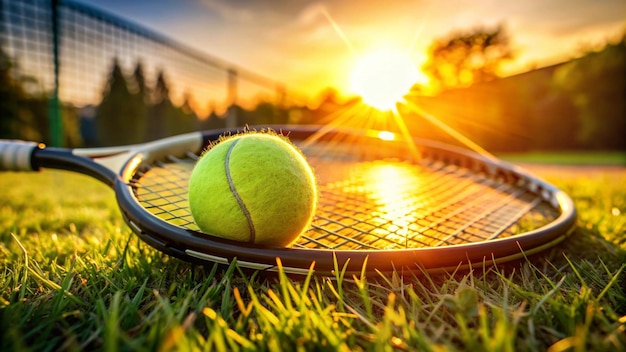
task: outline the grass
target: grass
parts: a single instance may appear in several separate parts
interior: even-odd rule
[[[594,151],[574,151],[552,152],[538,152],[516,153],[503,154],[499,156],[506,161],[517,163],[531,163],[550,164],[573,165],[583,166],[588,165],[596,166],[600,165],[605,166],[626,166],[626,152],[622,151],[606,151],[602,152]]]
[[[199,267],[163,255],[140,242],[127,228],[116,208],[112,191],[86,177],[57,171],[36,174],[0,173],[0,351],[104,350],[187,350],[232,351],[326,350],[525,351],[548,351],[626,350],[626,186],[623,182],[626,172],[585,176],[548,172],[542,176],[568,192],[574,198],[579,212],[579,226],[572,238],[549,252],[506,266],[445,275],[407,276],[345,277],[339,267],[334,277],[309,277],[297,280],[280,273],[276,278],[241,272],[236,265]]]

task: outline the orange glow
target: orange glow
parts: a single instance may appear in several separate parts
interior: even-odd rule
[[[392,141],[396,139],[395,134],[391,132],[387,131],[380,131],[378,134],[378,138],[385,141]]]
[[[426,76],[418,71],[417,65],[409,58],[407,54],[397,51],[387,50],[381,50],[372,52],[361,59],[357,64],[352,72],[350,79],[350,89],[355,93],[362,97],[365,103],[381,111],[386,111],[395,109],[396,103],[402,100],[403,96],[407,94],[413,85],[419,82],[423,82],[427,80]]]
[[[380,222],[380,228],[374,231],[381,231],[381,235],[393,240],[396,243],[402,243],[407,241],[408,230],[408,226],[416,221],[415,209],[411,199],[407,195],[414,191],[419,185],[420,181],[412,168],[405,164],[381,162],[372,165],[367,170],[367,183],[371,188],[369,189],[372,199],[378,207],[378,218]]]

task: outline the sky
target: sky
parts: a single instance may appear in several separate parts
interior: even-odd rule
[[[501,0],[397,0],[381,2],[358,0],[328,1],[293,0],[154,0],[150,1],[110,0],[77,0],[84,3],[144,26],[198,50],[284,83],[290,89],[308,93],[320,91],[326,87],[334,87],[341,91],[348,90],[350,74],[360,57],[377,48],[394,48],[406,51],[418,66],[426,60],[428,48],[435,39],[444,38],[455,32],[471,30],[478,27],[493,28],[501,23],[509,35],[517,58],[504,68],[504,75],[519,73],[534,67],[548,66],[578,56],[586,49],[599,47],[609,40],[614,40],[626,31],[626,0],[527,0],[523,1]]]

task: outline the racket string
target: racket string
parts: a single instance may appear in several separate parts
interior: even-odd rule
[[[413,174],[404,181],[396,179],[391,181],[397,193],[405,194],[404,198],[392,200],[401,211],[384,212],[381,208],[388,208],[390,204],[380,204],[376,191],[375,181],[360,179],[352,175],[322,189],[321,213],[328,212],[331,216],[317,216],[312,229],[303,236],[310,242],[300,241],[297,245],[306,248],[316,248],[323,239],[329,249],[397,249],[449,245],[487,240],[516,234],[514,224],[532,209],[540,206],[547,207],[538,197],[522,188],[451,165],[443,166],[439,163],[427,163],[420,166],[410,165]],[[357,166],[352,165],[353,170],[364,170],[377,163],[365,163]],[[541,219],[542,224],[550,221],[558,215],[553,213]],[[385,160],[384,165],[389,167],[390,162]],[[364,205],[368,205],[369,209],[363,209]]]
[[[189,175],[193,167],[193,159],[182,159],[169,157],[170,163],[157,162],[153,165],[148,165],[141,168],[131,180],[130,184],[134,191],[134,193],[140,203],[147,211],[168,222],[178,226],[195,230],[199,230],[195,224],[189,210],[187,194],[188,182]]]
[[[480,241],[509,236],[538,227],[553,220],[559,214],[539,197],[523,188],[456,166],[425,160],[417,164],[394,160],[355,161],[345,157],[337,159],[325,155],[319,159],[314,156],[307,157],[319,175],[320,199],[317,212],[310,229],[303,234],[293,247],[300,248],[351,250],[399,249],[449,245]],[[181,158],[169,158],[168,162],[160,162],[141,167],[130,182],[139,203],[150,213],[170,223],[186,229],[198,231],[188,208],[187,193],[188,179],[198,156],[191,154]]]

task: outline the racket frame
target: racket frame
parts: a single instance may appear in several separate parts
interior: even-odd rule
[[[346,265],[348,274],[359,274],[366,260],[369,268],[382,272],[406,269],[413,271],[442,272],[513,261],[545,250],[559,243],[572,233],[576,219],[575,207],[572,200],[561,190],[529,174],[521,168],[485,157],[467,150],[427,140],[415,140],[416,145],[420,145],[422,157],[435,159],[479,172],[501,180],[524,186],[561,211],[560,215],[547,226],[515,236],[480,242],[428,248],[380,250],[326,250],[299,248],[267,247],[222,239],[167,223],[141,208],[129,181],[137,166],[143,164],[146,154],[138,151],[122,168],[120,181],[115,184],[118,201],[127,224],[146,242],[166,253],[183,259],[201,263],[212,262],[228,264],[237,258],[238,266],[256,270],[277,271],[276,258],[280,258],[285,273],[306,274],[312,262],[316,262],[315,272],[330,274],[335,270],[335,262],[341,268]],[[292,126],[272,126],[273,131],[282,131],[295,139],[304,139],[317,131],[320,127],[312,126],[292,130]],[[216,140],[222,135],[237,131],[219,130],[202,133],[203,147]],[[339,129],[331,133],[356,133],[352,129],[346,132]],[[172,141],[162,144],[168,149]],[[374,138],[370,132],[363,137]]]
[[[51,168],[69,170],[89,175],[103,182],[114,189],[117,201],[126,223],[140,239],[163,253],[188,261],[202,264],[213,263],[228,264],[235,260],[243,268],[266,271],[277,271],[277,257],[281,260],[284,272],[295,274],[307,274],[312,262],[316,262],[315,273],[332,274],[336,267],[343,269],[349,274],[360,274],[366,261],[368,272],[387,272],[409,270],[413,272],[445,272],[513,261],[543,251],[556,245],[572,233],[576,222],[576,210],[570,197],[561,190],[515,166],[463,149],[427,140],[417,139],[413,141],[420,149],[421,157],[438,160],[523,187],[536,194],[560,211],[559,216],[546,226],[514,236],[494,239],[487,241],[437,247],[383,250],[342,250],[270,247],[227,240],[170,224],[143,208],[134,192],[131,180],[138,168],[145,163],[157,160],[165,161],[172,156],[183,156],[191,152],[198,155],[209,145],[223,135],[237,133],[241,131],[224,129],[190,133],[134,146],[87,149],[72,149],[46,148],[40,144],[25,144],[19,153],[21,169],[26,169],[23,155],[28,148],[30,155],[30,169]],[[320,130],[321,126],[268,126],[274,130],[287,135],[291,138],[302,140]],[[356,132],[339,128],[328,132],[327,137],[337,134]],[[374,138],[371,133],[359,132],[365,138]]]

